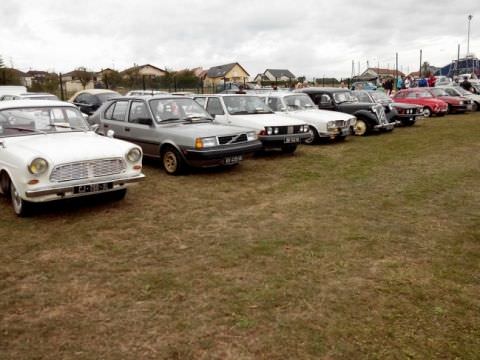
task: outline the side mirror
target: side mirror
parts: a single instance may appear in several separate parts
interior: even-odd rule
[[[113,138],[114,136],[114,130],[110,129],[106,132],[106,136],[110,138]]]

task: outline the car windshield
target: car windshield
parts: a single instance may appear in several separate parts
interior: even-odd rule
[[[110,99],[120,96],[120,94],[115,92],[106,92],[108,93],[103,93],[97,94],[97,96],[100,100],[102,104],[103,103]]]
[[[417,95],[418,98],[431,98],[433,97],[432,94],[427,91],[421,91],[423,92],[418,92]]]
[[[0,110],[0,137],[13,136],[38,133],[52,133],[76,131],[85,131],[89,130],[88,125],[77,108],[67,107],[29,107],[27,108],[17,108]]]
[[[157,122],[168,121],[212,121],[211,117],[197,102],[192,99],[186,98],[167,98],[165,99],[153,99],[149,101],[150,107]]]
[[[354,91],[353,94],[360,102],[372,103],[373,102],[369,95],[365,92],[361,91]]]
[[[285,104],[289,110],[297,110],[314,109],[315,105],[309,96],[305,94],[306,95],[291,95],[284,97],[284,100]]]
[[[430,90],[433,95],[436,96],[448,96],[448,95],[445,91],[445,90],[438,88],[433,88]]]
[[[346,92],[335,92],[333,95],[334,98],[336,103],[351,102],[357,102],[357,100],[350,92],[344,91]]]
[[[460,94],[461,95],[472,95],[472,93],[462,88],[462,87],[459,86],[451,89],[453,90]]]
[[[223,98],[226,107],[229,114],[233,115],[248,114],[269,113],[273,113],[270,107],[264,103],[260,97],[254,96],[226,96]]]

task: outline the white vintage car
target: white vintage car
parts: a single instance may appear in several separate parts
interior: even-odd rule
[[[287,92],[272,92],[261,96],[271,109],[277,113],[300,120],[304,121],[309,125],[312,136],[304,142],[308,144],[312,144],[321,138],[326,138],[343,140],[347,136],[351,134],[356,122],[355,116],[349,114],[336,111],[322,110],[318,108],[307,94]]]
[[[265,103],[259,96],[246,94],[214,94],[210,95],[198,95],[193,98],[208,111],[214,118],[214,122],[220,124],[250,128],[256,131],[261,142],[264,148],[280,148],[285,153],[293,153],[301,142],[310,137],[309,128],[305,121],[293,118],[289,118],[275,114]]]
[[[33,202],[42,202],[106,192],[112,192],[121,199],[126,193],[126,185],[143,179],[142,168],[142,152],[139,146],[126,142],[99,135],[90,129],[80,112],[74,105],[59,101],[39,100],[34,102],[26,100],[0,102],[0,193],[11,197],[14,211],[19,216],[27,215]]]

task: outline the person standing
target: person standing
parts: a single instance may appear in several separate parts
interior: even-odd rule
[[[428,79],[428,85],[429,87],[433,87],[435,86],[436,80],[435,76],[432,75],[434,74],[431,74]]]
[[[468,77],[466,76],[464,76],[464,78],[463,82],[460,83],[460,86],[467,91],[472,91],[472,84],[468,81]]]
[[[398,77],[397,80],[397,90],[404,89],[403,75],[402,77]]]
[[[409,76],[407,76],[404,82],[404,85],[405,89],[409,89],[411,86],[411,81]]]

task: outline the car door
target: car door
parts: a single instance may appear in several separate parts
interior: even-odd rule
[[[102,117],[101,132],[106,134],[108,130],[114,130],[114,137],[122,139],[125,139],[125,127],[127,126],[126,119],[128,110],[129,100],[119,100],[117,101],[113,101],[111,105],[107,108],[101,116]]]
[[[223,107],[220,99],[216,97],[209,97],[207,100],[206,106],[206,110],[210,115],[214,116],[214,122],[220,124],[229,124],[232,122],[231,121],[228,116],[227,116]]]
[[[160,138],[154,122],[147,103],[142,100],[133,100],[130,104],[127,122],[124,129],[124,139],[132,142],[138,144],[146,155],[159,157]]]

